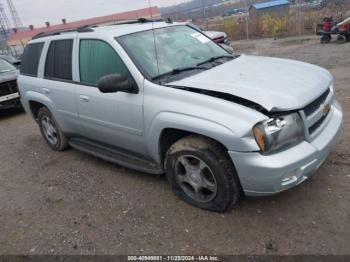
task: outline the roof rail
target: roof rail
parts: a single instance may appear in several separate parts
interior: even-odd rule
[[[132,24],[136,24],[140,23],[141,24],[145,23],[160,22],[165,22],[169,23],[168,19],[166,22],[165,20],[160,18],[161,19],[152,19],[142,18],[138,18],[140,19],[132,20],[126,20],[128,19],[122,20],[118,20],[123,22],[118,22],[118,21],[112,25],[117,25]]]
[[[92,32],[94,31],[91,27],[87,25],[88,26],[84,26],[73,29],[59,30],[48,32],[42,32],[34,36],[32,39],[33,40],[45,37],[51,36],[60,35],[63,33],[77,32],[80,33]]]
[[[62,30],[58,30],[49,32],[42,32],[34,36],[32,39],[33,40],[45,37],[59,35],[63,33],[76,32],[81,33],[94,32],[93,28],[98,27],[97,25],[90,26],[90,25],[80,27],[71,29]],[[121,20],[124,22],[119,23],[117,22],[111,25],[137,24],[139,23],[141,24],[145,23],[160,22],[173,23],[171,19],[169,18],[165,20],[163,19],[156,19],[138,18],[140,19],[132,20]]]

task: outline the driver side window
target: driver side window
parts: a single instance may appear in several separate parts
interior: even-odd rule
[[[101,40],[85,39],[80,41],[79,65],[80,69],[80,82],[95,86],[96,86],[100,78],[104,76],[117,73],[120,74],[129,74],[128,70],[119,56],[113,48],[108,44]]]

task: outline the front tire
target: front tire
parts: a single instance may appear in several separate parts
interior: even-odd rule
[[[63,151],[68,148],[68,141],[64,134],[56,122],[51,113],[47,108],[44,107],[38,110],[38,123],[42,134],[45,140],[50,147],[55,151]]]
[[[224,148],[218,143],[210,139],[198,136],[190,136],[179,140],[171,147],[167,153],[165,161],[165,168],[168,179],[173,191],[179,198],[192,205],[207,210],[219,212],[225,212],[238,202],[241,195],[241,188],[238,177],[232,162]]]
[[[345,35],[338,35],[337,42],[338,44],[342,44],[346,43],[347,39]]]

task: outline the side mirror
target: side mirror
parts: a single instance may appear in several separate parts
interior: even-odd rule
[[[128,75],[116,74],[111,74],[103,77],[99,79],[98,83],[98,87],[101,93],[107,93],[126,92],[133,93],[137,93],[137,89],[136,84],[132,78],[132,77]]]

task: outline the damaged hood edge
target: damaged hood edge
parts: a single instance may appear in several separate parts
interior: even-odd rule
[[[167,86],[194,88],[192,89],[210,91],[230,95],[247,100],[259,105],[270,112],[295,110],[303,108],[323,94],[333,83],[333,77],[328,71],[320,67],[314,65],[292,60],[264,57],[242,55],[236,59],[211,69],[175,82],[168,83]]]

